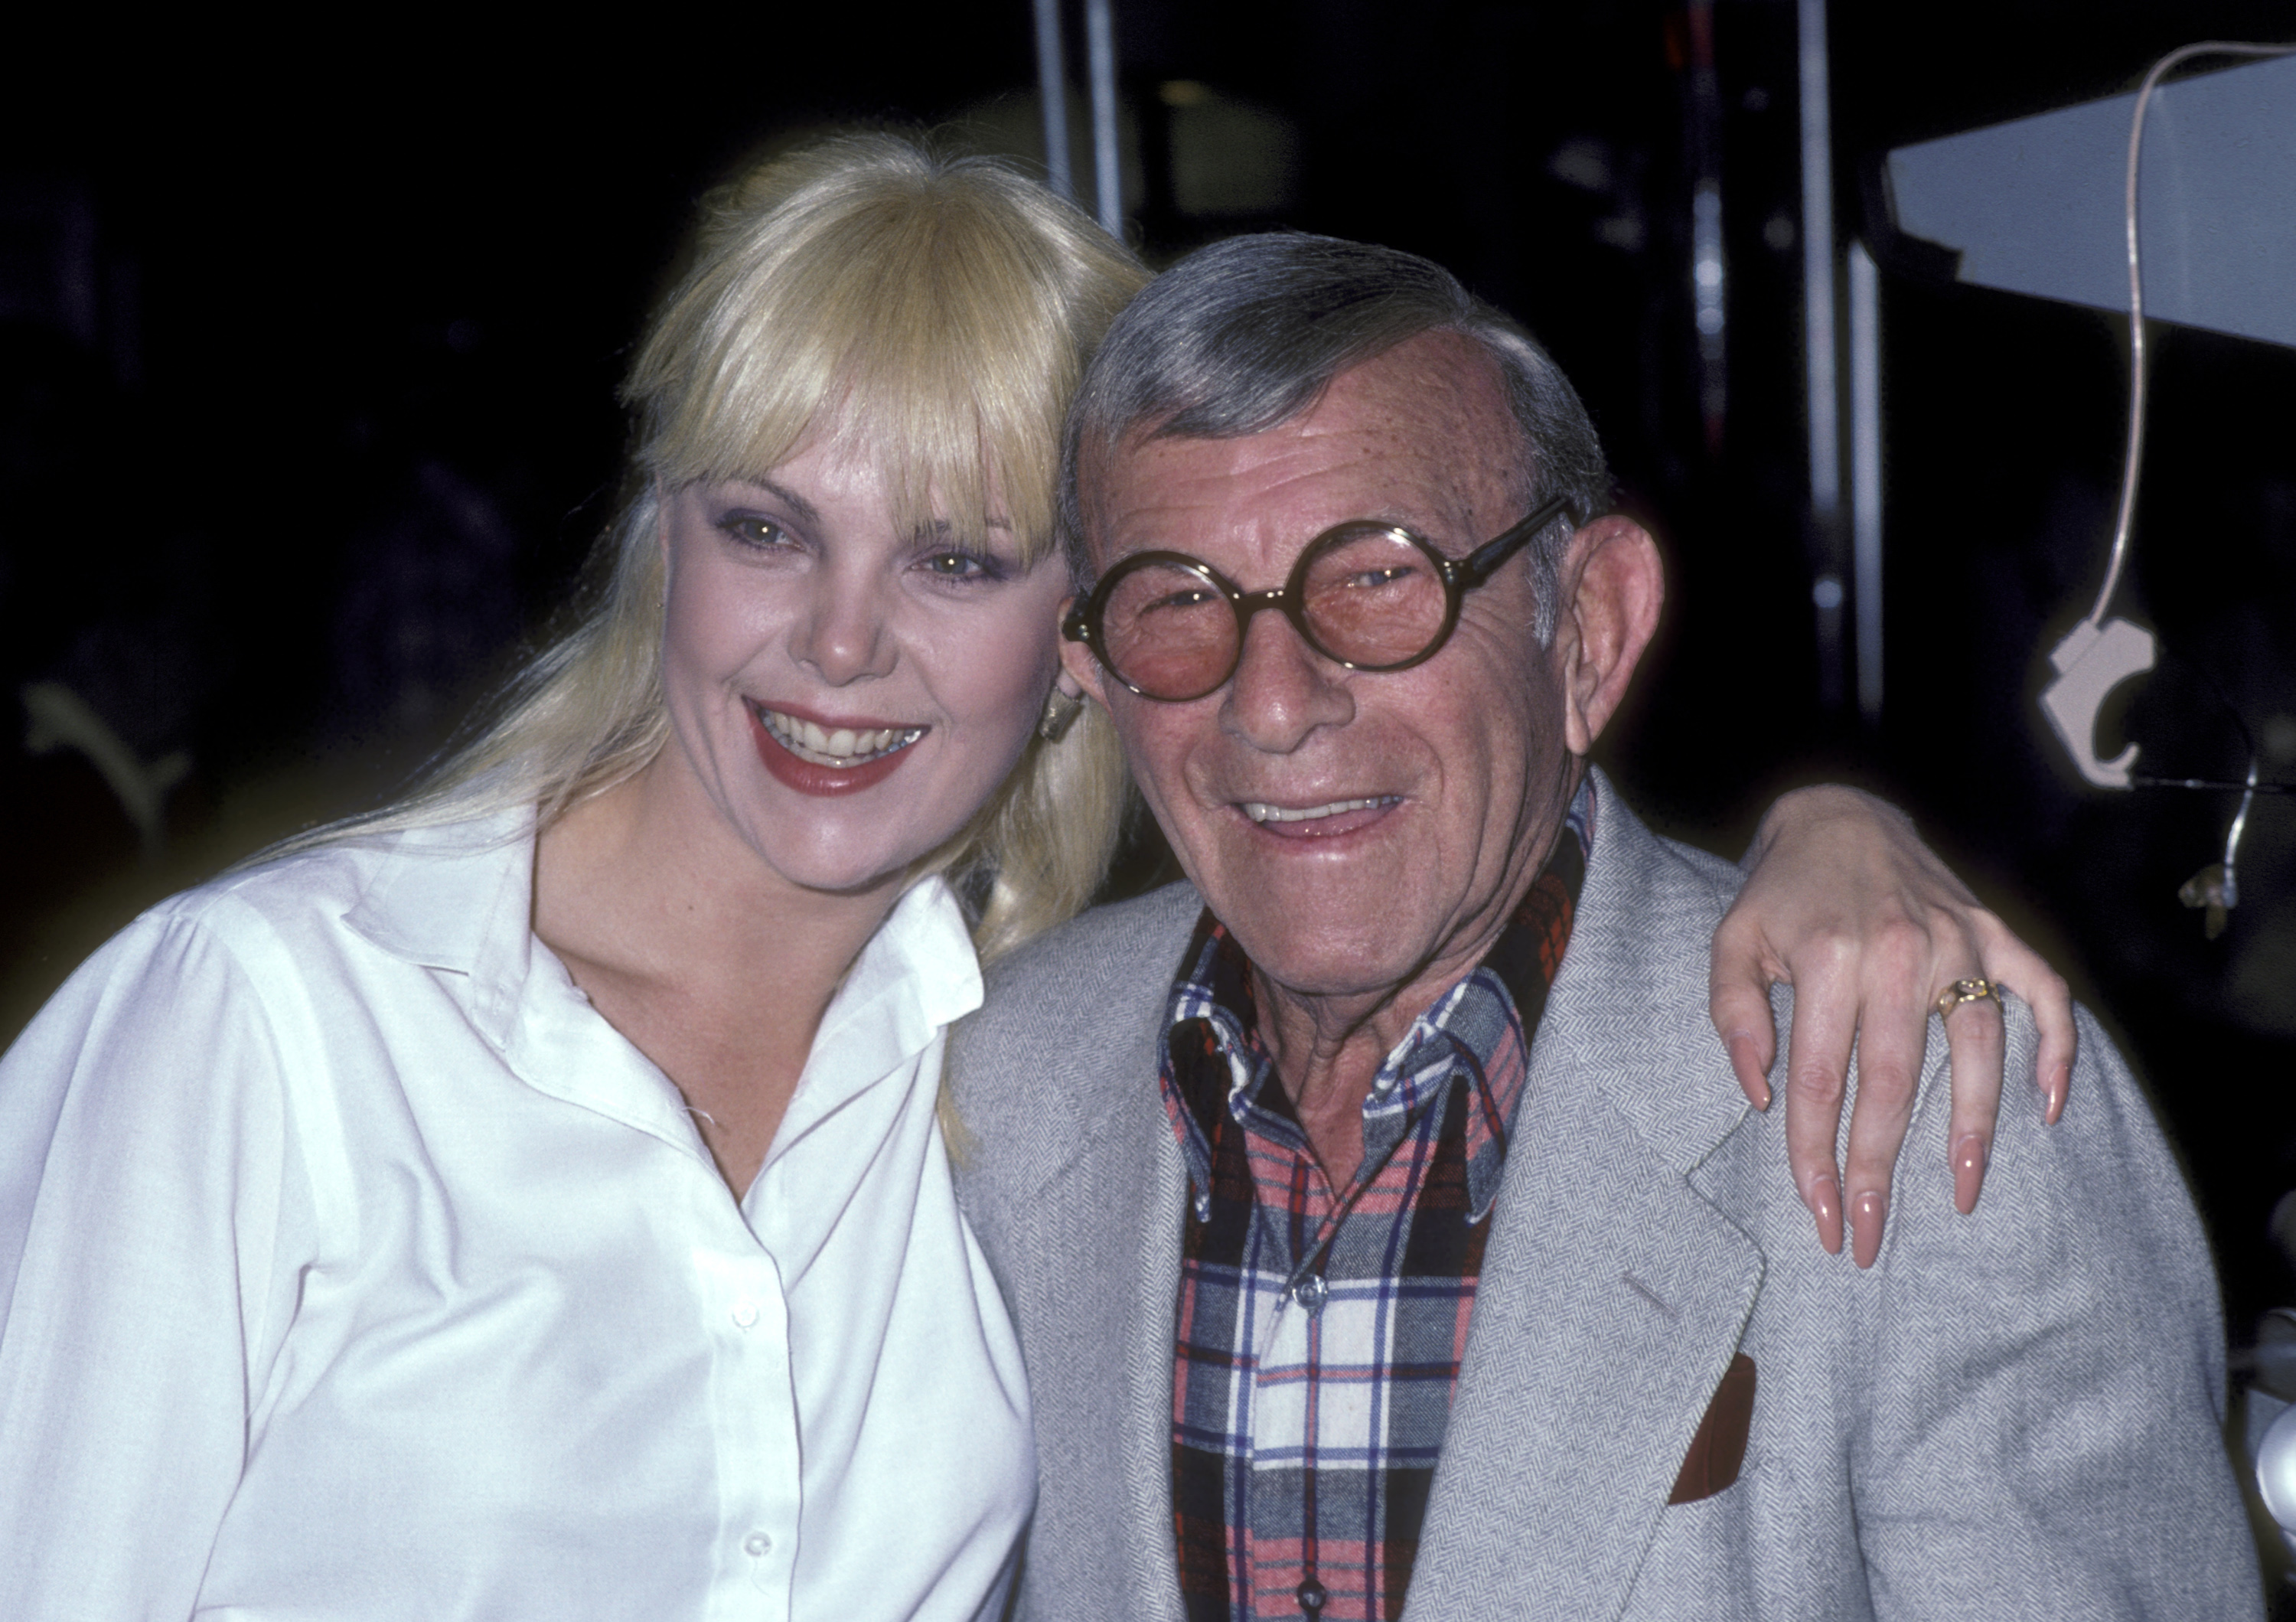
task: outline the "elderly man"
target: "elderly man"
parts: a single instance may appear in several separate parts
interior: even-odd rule
[[[1106,708],[1191,883],[1088,916],[1011,961],[959,1051],[960,1107],[977,1136],[968,1206],[1020,1323],[1036,1408],[1042,1487],[1021,1610],[1044,1618],[1489,1617],[2237,1616],[2259,1604],[2251,1552],[2218,1432],[2224,1375],[2216,1293],[2202,1233],[2156,1128],[2106,1039],[2085,1022],[2070,1109],[2055,1131],[2005,1111],[1983,1209],[1957,1221],[1941,1185],[1903,1189],[1874,1267],[1846,1267],[1813,1247],[1772,1117],[1750,1110],[1707,1027],[1706,943],[1740,874],[1644,830],[1587,757],[1620,702],[1660,612],[1661,567],[1649,535],[1611,512],[1601,449],[1573,391],[1537,347],[1424,260],[1327,239],[1274,235],[1221,243],[1159,279],[1111,333],[1071,417],[1067,500],[1092,589],[1068,615],[1067,675]],[[1936,1030],[1915,1126],[1941,1110],[1944,1036]],[[2030,1062],[2031,1022],[2009,1010],[2012,1069]]]

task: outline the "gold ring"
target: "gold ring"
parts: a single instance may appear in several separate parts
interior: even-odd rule
[[[1959,979],[1938,997],[1936,1006],[1940,1018],[1948,1017],[1955,1009],[1966,1003],[1987,1000],[1994,1001],[1997,1010],[2001,1005],[2000,987],[1996,983],[1985,979]]]

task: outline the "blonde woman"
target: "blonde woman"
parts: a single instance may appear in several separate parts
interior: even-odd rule
[[[571,627],[537,658],[492,725],[418,797],[164,903],[91,958],[0,1064],[0,1613],[15,1618],[216,1616],[965,1618],[998,1612],[1036,1491],[1029,1408],[1013,1329],[956,1202],[935,1103],[945,1029],[980,1001],[976,951],[992,954],[1076,911],[1096,886],[1119,822],[1121,764],[1093,716],[1055,742],[1039,735],[1066,578],[1053,536],[1052,481],[1061,412],[1089,348],[1144,276],[1121,247],[1014,173],[871,137],[831,143],[757,169],[709,202],[694,267],[653,320],[626,390],[639,422],[631,495]],[[1779,889],[1749,936],[1807,936],[1844,874],[1927,858],[1870,815],[1843,856]]]

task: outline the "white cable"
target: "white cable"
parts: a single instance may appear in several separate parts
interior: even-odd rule
[[[2245,790],[2227,833],[2223,861],[2223,905],[2228,910],[2238,905],[2237,856],[2246,821],[2259,786],[2259,758],[2251,750]]]
[[[2087,622],[2100,628],[2126,561],[2140,469],[2146,402],[2146,360],[2138,235],[2137,192],[2142,136],[2149,100],[2163,74],[2191,57],[2207,54],[2277,56],[2296,52],[2296,45],[2210,40],[2185,45],[2166,54],[2152,65],[2140,86],[2132,117],[2125,183],[2125,225],[2130,293],[2130,337],[2132,365],[2128,430],[2120,501],[2107,574]]]

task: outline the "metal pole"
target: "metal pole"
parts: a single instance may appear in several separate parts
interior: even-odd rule
[[[1840,554],[1841,454],[1834,301],[1834,254],[1826,0],[1798,0],[1806,368],[1811,526],[1819,555],[1813,586],[1821,705],[1830,710],[1839,707],[1843,698],[1843,588]]]
[[[1048,186],[1060,196],[1073,201],[1075,195],[1068,133],[1065,65],[1059,0],[1033,0],[1036,47]]]
[[[1690,115],[1694,189],[1693,198],[1693,296],[1697,334],[1699,388],[1702,417],[1710,454],[1718,454],[1722,447],[1726,405],[1726,315],[1718,82],[1714,65],[1714,0],[1693,0],[1688,12],[1692,48]]]
[[[1099,223],[1111,234],[1122,238],[1124,225],[1118,149],[1116,87],[1111,0],[1086,0],[1086,19],[1095,177],[1095,200]]]
[[[1851,469],[1857,702],[1861,716],[1869,725],[1880,721],[1882,701],[1882,432],[1880,395],[1881,358],[1876,266],[1861,241],[1852,241],[1848,254],[1850,353]]]
[[[1823,516],[1837,512],[1840,500],[1839,404],[1837,398],[1828,54],[1825,0],[1800,0],[1800,85],[1806,348],[1809,429],[1809,482],[1812,507]]]

